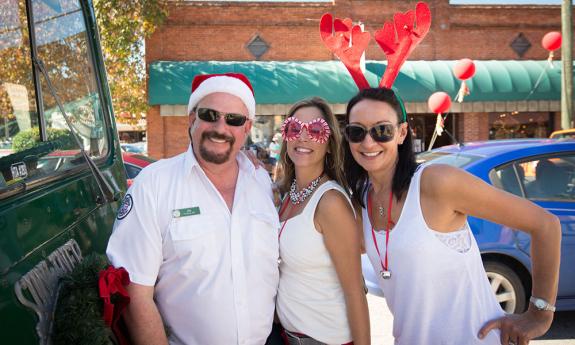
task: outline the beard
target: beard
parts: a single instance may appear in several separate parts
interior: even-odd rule
[[[235,140],[234,136],[229,136],[218,133],[214,131],[206,131],[202,133],[199,147],[199,151],[201,158],[207,162],[218,164],[222,164],[228,161],[230,157]],[[229,143],[229,149],[222,153],[216,153],[211,151],[207,149],[205,145],[205,141],[213,138],[219,140],[224,140]]]

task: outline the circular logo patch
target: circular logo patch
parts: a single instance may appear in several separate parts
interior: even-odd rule
[[[133,205],[133,200],[131,195],[127,194],[123,200],[118,212],[117,219],[120,220],[124,218],[129,214],[132,209]]]

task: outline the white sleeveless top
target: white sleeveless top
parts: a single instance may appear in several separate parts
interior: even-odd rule
[[[328,344],[342,344],[350,342],[352,338],[347,316],[344,294],[333,263],[327,249],[324,244],[323,235],[315,229],[314,220],[315,210],[323,194],[327,191],[333,189],[338,190],[348,198],[343,188],[334,181],[327,181],[318,187],[301,213],[289,219],[285,225],[280,238],[280,279],[276,304],[276,311],[283,327],[289,331],[305,334],[321,342]]]
[[[500,344],[499,330],[492,331],[481,341],[476,335],[486,322],[505,315],[492,291],[483,266],[477,244],[467,223],[463,228],[470,234],[471,246],[468,251],[462,252],[450,248],[436,236],[436,232],[428,227],[423,217],[420,201],[420,178],[424,167],[420,167],[412,177],[405,203],[397,223],[389,235],[388,248],[388,268],[392,274],[391,279],[384,279],[380,276],[381,264],[373,240],[370,221],[366,209],[362,209],[365,244],[368,256],[375,271],[389,307],[394,317],[393,333],[397,345],[443,345]],[[376,232],[376,238],[383,261],[385,257],[386,245],[385,231]]]

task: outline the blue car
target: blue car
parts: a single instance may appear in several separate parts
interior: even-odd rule
[[[575,310],[575,140],[537,139],[506,140],[478,142],[447,146],[417,155],[418,162],[433,164],[439,163],[452,165],[463,169],[496,187],[521,197],[526,198],[557,216],[561,220],[562,230],[561,261],[557,306],[557,310]],[[509,313],[517,313],[526,310],[531,290],[530,236],[520,231],[470,216],[468,221],[479,246],[487,275],[495,294],[503,309]],[[377,280],[369,261],[364,254],[362,261],[366,283],[371,293],[382,295],[377,285]]]

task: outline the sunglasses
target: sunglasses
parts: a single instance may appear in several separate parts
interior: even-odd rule
[[[214,123],[218,121],[221,116],[223,116],[227,125],[236,127],[244,125],[248,118],[244,115],[235,113],[222,113],[212,109],[208,108],[200,108],[196,110],[197,116],[202,120],[206,122]]]
[[[387,123],[383,124],[379,124],[375,125],[368,129],[364,126],[360,124],[349,124],[345,127],[344,131],[344,135],[349,143],[359,143],[363,141],[367,135],[369,133],[373,140],[380,143],[388,142],[392,140],[394,136],[396,126],[392,124]]]
[[[303,122],[293,116],[288,118],[282,123],[281,131],[283,138],[288,141],[293,141],[300,137],[303,130],[305,128],[311,140],[322,144],[327,142],[331,133],[328,123],[322,118],[318,118],[306,123]]]

